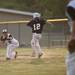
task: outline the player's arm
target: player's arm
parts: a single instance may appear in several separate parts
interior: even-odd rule
[[[11,41],[13,38],[13,37],[10,33],[7,38],[8,42],[11,43]]]
[[[2,35],[0,38],[0,41],[5,42],[7,38],[6,37]]]
[[[32,27],[33,23],[33,20],[29,21],[31,22],[28,22],[27,26]]]
[[[1,35],[0,40],[0,47],[3,47],[4,43],[5,45],[6,37],[2,35]]]
[[[47,24],[51,25],[51,27],[55,26],[50,22],[49,21],[42,18],[41,21],[42,19],[42,23],[43,25]]]
[[[68,50],[70,53],[74,53],[75,51],[75,39],[73,39],[69,41],[68,46]]]
[[[48,20],[46,20],[45,23],[51,25],[49,26],[54,27],[54,24]]]

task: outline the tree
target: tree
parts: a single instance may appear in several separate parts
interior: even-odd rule
[[[36,12],[40,12],[45,18],[52,18],[61,17],[65,17],[65,8],[67,1],[63,0],[0,0],[0,7],[8,8],[12,9],[16,9],[26,11]]]

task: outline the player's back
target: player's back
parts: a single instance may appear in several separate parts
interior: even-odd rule
[[[45,23],[45,20],[42,18],[34,18],[32,21],[32,32],[35,33],[42,33],[43,27]]]

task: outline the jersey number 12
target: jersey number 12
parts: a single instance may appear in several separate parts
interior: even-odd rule
[[[34,26],[34,30],[39,30],[40,28],[40,24],[38,23],[33,25]]]

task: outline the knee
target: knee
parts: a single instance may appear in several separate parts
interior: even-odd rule
[[[35,43],[32,39],[31,41],[31,46],[34,46],[35,44]]]

